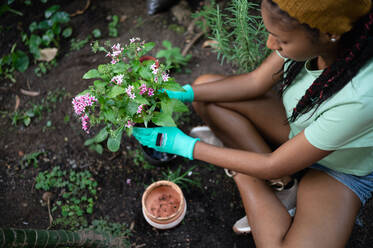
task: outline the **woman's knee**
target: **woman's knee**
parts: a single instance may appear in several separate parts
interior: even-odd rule
[[[196,85],[206,83],[220,80],[224,78],[225,78],[225,76],[218,74],[203,74],[196,78],[192,85]]]

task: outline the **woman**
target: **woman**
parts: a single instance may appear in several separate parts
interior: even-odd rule
[[[192,86],[185,86],[186,92],[167,92],[170,97],[193,102],[194,109],[223,143],[224,147],[213,146],[186,135],[175,127],[155,128],[134,128],[134,135],[141,143],[159,150],[180,155],[192,159],[198,159],[233,171],[233,177],[239,189],[249,224],[257,247],[344,247],[349,237],[360,208],[371,196],[373,185],[373,18],[371,0],[263,0],[261,10],[264,23],[269,33],[267,46],[274,51],[257,69],[249,73],[235,76],[209,75],[200,76]],[[266,180],[286,177],[308,168],[300,181],[297,195],[296,214],[293,220]],[[273,92],[273,85],[282,81],[282,98]],[[276,147],[272,152],[270,144]]]

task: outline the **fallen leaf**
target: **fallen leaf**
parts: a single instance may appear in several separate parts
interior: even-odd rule
[[[23,157],[24,156],[24,152],[20,150],[19,152],[18,150],[18,155],[19,157]]]
[[[29,96],[37,96],[41,93],[40,92],[32,91],[25,90],[21,88],[20,91],[22,94]]]
[[[121,24],[122,23],[127,19],[127,15],[121,15],[120,20]]]
[[[15,113],[18,109],[20,104],[20,98],[17,94],[16,96],[16,101],[14,111]]]
[[[40,57],[36,60],[42,61],[46,61],[48,62],[52,60],[56,57],[58,50],[57,48],[44,48],[46,49],[41,49],[39,50],[40,54]]]
[[[212,48],[217,46],[218,42],[215,40],[207,40],[203,42],[202,47],[203,48]]]

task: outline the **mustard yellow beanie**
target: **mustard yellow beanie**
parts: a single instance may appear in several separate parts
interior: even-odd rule
[[[319,30],[324,33],[328,33],[338,35],[340,35],[350,30],[355,22],[361,17],[368,13],[371,8],[372,2],[371,0],[271,0],[278,5],[280,9],[286,12],[301,23],[307,24],[311,27]]]

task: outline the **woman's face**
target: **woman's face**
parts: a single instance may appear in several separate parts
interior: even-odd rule
[[[286,28],[286,23],[281,21],[279,14],[273,12],[272,8],[273,8],[267,0],[263,0],[261,10],[263,21],[266,28],[269,33],[268,38],[266,44],[269,49],[274,50],[278,50],[280,54],[284,57],[289,58],[296,61],[304,61],[323,55],[324,51],[326,48],[324,43],[319,37],[311,38],[309,31],[307,31],[305,27],[299,24],[291,24],[291,28]]]

